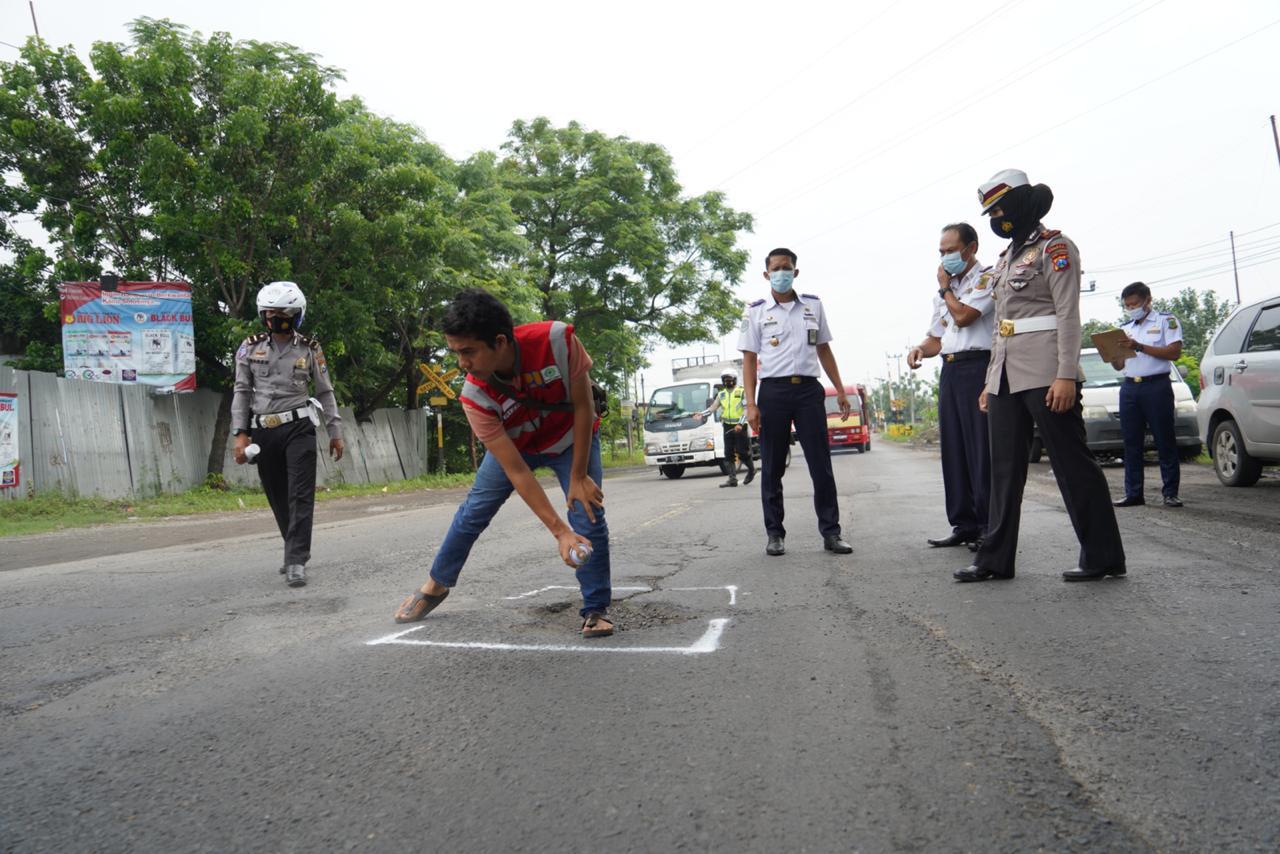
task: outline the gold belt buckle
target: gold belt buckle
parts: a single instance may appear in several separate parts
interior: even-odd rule
[[[264,417],[263,422],[264,426],[268,428],[274,428],[279,426],[282,422],[281,418],[278,415],[272,414]]]
[[[1015,333],[1015,323],[1011,320],[1001,320],[999,324],[999,335],[1002,337],[1012,337]]]
[[[1139,376],[1139,377],[1132,378],[1135,383],[1139,383],[1143,382],[1143,377]]]
[[[790,376],[789,380],[791,384],[800,384],[802,380],[800,376]]]
[[[955,354],[946,354],[943,359],[947,362],[954,362],[956,358]]]

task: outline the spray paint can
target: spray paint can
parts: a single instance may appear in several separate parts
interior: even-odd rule
[[[244,453],[247,459],[247,464],[256,464],[258,455],[260,454],[260,445],[253,443],[244,448]]]
[[[590,558],[592,554],[592,548],[586,544],[579,543],[570,549],[570,558],[575,567],[581,568]]]

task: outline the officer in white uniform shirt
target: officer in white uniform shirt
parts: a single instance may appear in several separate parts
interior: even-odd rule
[[[968,223],[954,223],[943,228],[939,245],[941,260],[937,275],[938,293],[934,298],[931,326],[923,342],[908,353],[908,364],[913,370],[919,368],[923,359],[941,354],[943,361],[939,386],[939,427],[946,510],[952,530],[947,536],[927,541],[933,547],[948,547],[968,544],[976,550],[987,527],[990,469],[990,458],[987,417],[977,404],[984,385],[994,327],[993,278],[990,267],[984,267],[977,261],[978,240],[976,231]]]
[[[837,495],[830,457],[824,389],[818,379],[820,367],[832,382],[843,419],[852,411],[829,343],[832,339],[821,301],[813,294],[797,294],[792,286],[799,273],[796,253],[780,247],[767,254],[764,276],[772,288],[768,297],[749,304],[742,320],[738,349],[742,352],[747,421],[759,433],[761,493],[767,539],[766,553],[773,556],[785,554],[785,537],[782,481],[793,422],[814,485],[814,505],[825,550],[840,554],[852,553],[852,547],[842,539]]]
[[[1125,375],[1120,392],[1120,422],[1124,442],[1125,496],[1112,503],[1119,508],[1145,504],[1143,459],[1146,430],[1150,430],[1157,449],[1163,486],[1163,505],[1170,507],[1179,507],[1180,466],[1174,426],[1174,398],[1171,377],[1172,362],[1181,356],[1183,330],[1175,316],[1153,310],[1150,290],[1143,282],[1135,282],[1124,289],[1121,296],[1129,321],[1121,327],[1129,338],[1131,355],[1112,364]]]

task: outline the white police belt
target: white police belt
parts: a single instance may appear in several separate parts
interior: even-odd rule
[[[1030,318],[1021,318],[1010,320],[1000,320],[998,328],[998,332],[1001,337],[1009,337],[1019,334],[1042,331],[1049,331],[1058,329],[1058,319],[1056,315],[1046,315]]]
[[[274,428],[297,420],[308,419],[315,420],[311,407],[309,406],[295,410],[252,416],[251,425],[256,428]]]

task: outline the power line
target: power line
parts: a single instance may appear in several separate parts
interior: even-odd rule
[[[848,33],[832,46],[782,82],[776,85],[765,95],[753,100],[747,105],[709,131],[687,149],[681,152],[682,157],[698,149],[725,128],[733,124],[763,103],[770,101],[775,95],[816,67],[829,56],[852,39],[871,28],[874,23],[901,4],[905,0],[893,0],[878,13],[863,21],[859,27]]]
[[[1129,262],[1125,264],[1090,268],[1089,272],[1110,272],[1119,270],[1130,269],[1167,258],[1226,242],[1228,238],[1218,238],[1201,244]],[[1246,236],[1275,228],[1280,226],[1280,221],[1250,231],[1240,232],[1238,236]]]
[[[923,130],[945,124],[957,116],[970,110],[977,105],[1003,92],[1005,87],[1000,85],[973,96],[944,115],[918,123],[892,139],[871,150],[866,156],[836,171],[825,173],[813,181],[765,209],[761,214],[766,214],[791,204],[816,190],[830,185],[832,180],[846,175],[895,150],[898,144],[913,137]],[[1064,43],[1021,72],[1021,76],[1029,76],[1062,59],[1162,4],[1166,0],[1159,0],[1105,29],[1099,30],[1148,1],[1140,0]]]
[[[1151,288],[1163,288],[1187,283],[1226,274],[1233,269],[1233,264],[1229,261],[1145,282]],[[1249,254],[1240,259],[1239,269],[1245,269],[1272,263],[1280,259],[1280,247]],[[1115,295],[1122,292],[1123,288],[1102,291],[1082,292],[1083,296]]]
[[[1231,254],[1230,248],[1226,248],[1196,255],[1162,261],[1149,261],[1145,263],[1103,268],[1089,268],[1088,273],[1101,273],[1118,272],[1128,270],[1183,266],[1192,263],[1221,258],[1229,258]],[[1237,249],[1255,250],[1280,243],[1280,235],[1246,243],[1237,243]],[[1223,238],[1221,242],[1226,242],[1228,238]]]
[[[1279,24],[1280,18],[1264,25],[1180,65],[1032,135],[997,151],[985,154],[982,158],[959,168],[911,191],[896,196],[893,200],[835,224],[830,228],[809,237],[805,240],[818,240],[855,222],[921,193],[949,179],[965,173],[999,154],[1003,154],[1070,124],[1085,116],[1104,108],[1255,36]]]
[[[716,184],[720,187],[764,161],[856,104],[864,98],[885,87],[918,66],[937,56],[938,52],[1000,13],[1020,3],[1024,0],[1008,0],[1004,4],[958,32],[950,34],[941,42],[923,53],[882,80],[861,92],[852,99],[812,124],[772,148],[754,160],[743,166]]]

